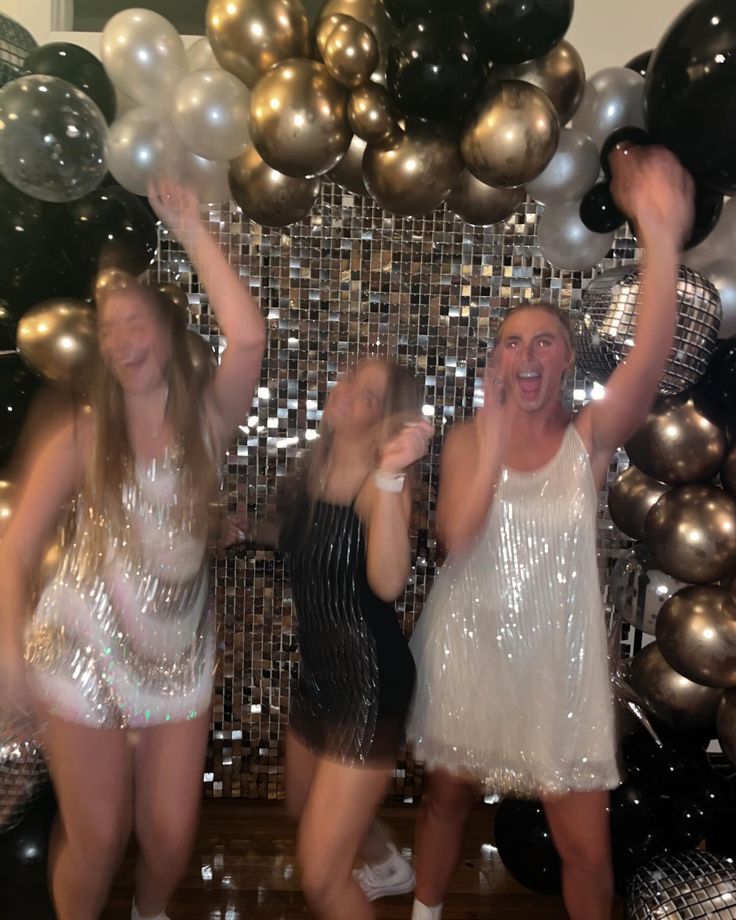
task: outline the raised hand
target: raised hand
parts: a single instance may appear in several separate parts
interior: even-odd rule
[[[162,177],[149,183],[148,193],[149,201],[158,217],[180,238],[182,234],[186,234],[195,228],[200,224],[200,203],[195,192],[190,188],[179,183],[168,177]]]
[[[380,469],[388,473],[401,473],[426,454],[429,444],[434,432],[432,425],[423,420],[419,420],[405,424],[401,431],[384,446],[379,464]]]

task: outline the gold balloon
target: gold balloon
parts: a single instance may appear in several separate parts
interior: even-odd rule
[[[87,303],[70,299],[56,299],[43,302],[25,313],[18,324],[17,336],[18,350],[26,363],[49,381],[57,383],[84,385],[96,350],[96,331],[94,311]]]
[[[368,82],[352,90],[348,100],[348,116],[351,128],[356,135],[368,143],[388,147],[396,147],[403,135],[399,124],[401,113],[384,87],[379,84]]]
[[[634,465],[629,465],[613,482],[609,490],[608,503],[610,515],[615,525],[625,534],[639,541],[645,541],[644,523],[648,513],[661,496],[669,490],[669,486],[646,475]]]
[[[382,0],[327,0],[322,7],[317,17],[317,30],[325,18],[338,14],[350,16],[370,29],[376,39],[379,50],[379,60],[371,79],[376,82],[385,84],[385,79],[388,48],[397,40],[397,29],[386,11]]]
[[[664,723],[683,731],[694,730],[708,730],[714,726],[716,713],[721,690],[703,686],[688,679],[671,668],[662,655],[657,643],[653,641],[634,656],[629,673],[629,682],[632,688],[641,698],[647,710]]]
[[[211,345],[200,335],[192,330],[187,330],[186,342],[194,373],[200,381],[200,385],[204,385],[209,382],[217,366],[217,357]]]
[[[684,582],[705,584],[718,581],[733,573],[736,568],[736,500],[719,488],[711,485],[689,485],[674,488],[662,495],[647,515],[645,523],[646,541],[655,561],[661,570]]]
[[[183,310],[188,312],[189,306],[189,301],[186,292],[177,284],[169,282],[155,284],[154,286],[158,291],[164,294],[177,306]]]
[[[516,80],[490,84],[468,118],[460,140],[461,151],[467,167],[475,177],[489,185],[501,187],[514,187],[523,185],[533,180],[545,169],[555,152],[559,136],[559,121],[554,107],[545,93],[529,83]]]
[[[736,446],[727,453],[720,472],[722,482],[725,489],[732,495],[736,495]]]
[[[285,226],[303,218],[310,211],[316,200],[320,185],[319,179],[290,177],[270,167],[253,147],[249,147],[239,158],[230,164],[230,185],[233,198],[246,216],[257,223],[267,226]]]
[[[379,55],[376,39],[368,27],[347,16],[345,21],[336,25],[330,33],[324,45],[323,59],[328,71],[332,77],[342,84],[350,88],[359,86],[368,80],[377,63]]]
[[[558,114],[560,124],[564,125],[577,110],[582,100],[586,82],[584,65],[580,56],[576,50],[569,42],[562,40],[542,57],[522,63],[507,65],[496,64],[492,68],[489,79],[493,82],[509,80],[520,80],[534,85],[547,95]]]
[[[309,19],[300,0],[209,0],[206,15],[206,30],[214,55],[223,69],[233,74],[252,89],[261,75],[275,64],[285,59],[305,57],[309,54],[310,38]]]
[[[723,692],[717,710],[717,735],[723,751],[733,766],[736,766],[736,689],[732,688]]]
[[[327,176],[345,190],[361,195],[367,195],[363,173],[363,158],[367,143],[355,134],[348,150],[341,160]]]
[[[462,172],[447,201],[447,208],[467,223],[479,226],[487,226],[507,220],[525,199],[524,187],[507,189],[493,187],[479,181],[467,169]]]
[[[448,197],[462,169],[462,161],[454,141],[437,135],[425,126],[417,125],[411,127],[402,138],[397,147],[388,150],[369,144],[364,155],[363,167],[366,186],[376,202],[386,210],[399,215],[418,216],[435,209]]]
[[[346,112],[346,89],[330,76],[324,65],[314,61],[304,59],[287,61],[276,65],[259,80],[251,95],[251,136],[253,144],[263,158],[272,168],[292,177],[314,176],[327,172],[337,164],[349,147],[351,137]]]
[[[12,481],[4,479],[0,479],[0,537],[7,526],[13,513],[17,492],[16,486]]]
[[[679,673],[695,682],[706,686],[723,688],[736,685],[736,605],[726,589],[713,585],[685,587],[666,601],[661,609],[656,622],[656,637],[661,652],[667,663]]]
[[[326,17],[318,21],[315,27],[315,42],[320,58],[324,59],[325,48],[327,40],[338,24],[352,20],[352,17],[338,13]]]
[[[100,305],[104,300],[108,296],[113,292],[126,287],[136,280],[133,276],[122,270],[117,268],[104,268],[97,274],[94,284],[94,299],[96,304]]]
[[[630,461],[653,478],[672,485],[678,485],[709,481],[716,475],[724,459],[727,447],[727,438],[723,429],[700,410],[692,395],[682,394],[677,396],[659,399],[644,423],[625,445]]]

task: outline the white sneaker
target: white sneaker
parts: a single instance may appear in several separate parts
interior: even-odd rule
[[[131,910],[131,920],[146,920],[146,918],[143,918],[138,911],[134,901]],[[166,914],[162,912],[157,915],[158,916],[152,918],[148,918],[148,920],[171,920]]]
[[[378,864],[365,864],[360,868],[353,871],[353,877],[360,886],[368,901],[372,901],[385,897],[406,894],[414,890],[415,884],[415,873],[412,866],[397,849],[393,844],[389,843],[390,856],[383,862]]]

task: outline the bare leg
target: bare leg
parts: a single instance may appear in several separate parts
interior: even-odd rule
[[[437,770],[428,775],[428,787],[417,822],[415,853],[415,866],[417,879],[415,897],[430,908],[442,903],[458,863],[464,828],[478,790],[472,782],[442,770]]]
[[[136,873],[136,906],[142,917],[152,917],[164,911],[167,902],[183,875],[191,852],[198,821],[202,792],[202,780],[210,718],[208,714],[186,722],[149,727],[136,733],[135,758],[135,829],[140,848],[140,855]]]
[[[562,861],[563,893],[565,904],[571,920],[610,920],[613,906],[613,874],[611,862],[610,823],[608,811],[609,792],[572,793],[543,803],[554,842]]]
[[[367,899],[351,875],[355,858],[390,781],[392,767],[368,768],[352,768],[329,761],[319,760],[299,828],[298,850],[304,893],[311,908],[321,920],[371,920],[374,914]]]
[[[124,852],[132,826],[132,756],[126,732],[102,730],[66,722],[49,716],[46,734],[50,770],[59,806],[59,822],[52,835],[49,862],[50,885],[58,920],[96,920],[103,910],[111,881]]]
[[[318,762],[316,757],[299,739],[292,731],[288,729],[286,740],[286,808],[289,815],[296,820],[300,818],[304,809]]]

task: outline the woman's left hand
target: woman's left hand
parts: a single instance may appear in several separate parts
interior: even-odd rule
[[[398,474],[402,472],[427,453],[429,443],[434,433],[433,426],[426,421],[422,420],[405,424],[401,432],[387,443],[383,449],[379,465],[380,469],[388,473]]]
[[[189,187],[182,185],[167,176],[149,182],[148,193],[149,202],[157,215],[169,229],[179,237],[197,227],[200,223],[200,203],[195,192]]]

